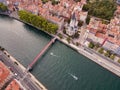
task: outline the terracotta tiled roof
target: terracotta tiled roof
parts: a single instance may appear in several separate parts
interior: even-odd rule
[[[104,34],[100,33],[96,33],[95,36],[101,38],[105,39],[106,38],[108,37]]]
[[[6,87],[6,89],[4,90],[20,90],[20,86],[15,79]]]
[[[0,84],[4,82],[10,74],[10,70],[0,61]]]

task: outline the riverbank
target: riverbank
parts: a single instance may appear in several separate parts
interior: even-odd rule
[[[104,59],[96,54],[94,53],[90,53],[84,50],[84,47],[82,46],[79,48],[76,46],[72,44],[70,44],[64,39],[60,39],[58,36],[57,39],[61,42],[65,44],[71,48],[75,50],[79,53],[88,58],[99,65],[105,68],[110,71],[116,75],[120,77],[120,70],[119,72],[120,68],[120,67],[105,59]]]
[[[84,50],[84,47],[81,46],[79,49],[78,47],[72,44],[70,44],[65,39],[61,39],[59,37],[56,38],[63,43],[75,50],[78,52],[83,55],[90,59],[96,63],[107,69],[110,71],[115,74],[118,75],[120,77],[120,72],[119,71],[120,70],[120,67],[115,65],[115,64],[112,63],[112,62],[110,62],[105,59],[104,59],[103,58],[95,54],[95,53],[92,54]],[[32,26],[30,24],[26,23],[18,19],[16,19],[17,20],[22,22],[28,25]],[[40,29],[35,27],[35,28],[40,30]],[[54,35],[52,37],[56,37]],[[50,36],[51,36],[49,33]],[[14,18],[15,19],[15,18]],[[33,26],[34,27],[34,26]],[[48,34],[48,33],[47,33]]]
[[[30,75],[32,80],[32,82],[33,80],[36,85],[37,86],[41,89],[43,90],[47,90],[45,86],[34,77],[34,75],[33,75],[29,72],[28,72]],[[8,56],[9,56],[9,57],[12,61],[17,63],[18,65],[23,71],[24,73],[26,70],[26,68],[19,62],[17,61],[19,60],[17,60],[6,51],[3,52]]]

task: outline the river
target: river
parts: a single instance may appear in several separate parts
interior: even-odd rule
[[[34,67],[32,72],[31,73],[41,82],[49,89],[47,90],[120,90],[120,78],[112,73],[93,62],[87,58],[81,55],[72,49],[68,47],[62,43],[58,41],[56,41],[43,56],[42,56]],[[0,16],[0,45],[2,46],[13,56],[21,63],[26,67],[50,40],[51,38],[50,36],[40,31],[13,19],[9,18],[5,16]]]

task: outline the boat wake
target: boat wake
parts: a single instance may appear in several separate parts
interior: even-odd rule
[[[50,55],[53,56],[58,57],[58,56],[51,52]]]
[[[78,77],[70,73],[67,73],[76,80],[78,80]]]

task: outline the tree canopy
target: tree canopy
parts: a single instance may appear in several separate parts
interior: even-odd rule
[[[96,17],[104,19],[109,20],[113,17],[114,13],[114,11],[115,11],[117,6],[115,0],[94,0],[94,2],[90,2],[90,0],[87,2],[88,3],[83,6],[83,10],[88,11],[88,14]]]
[[[20,13],[18,13],[21,20],[22,20],[33,25],[34,26],[39,28],[45,31],[46,31],[51,34],[55,34],[57,31],[58,27],[59,26],[48,21],[44,18],[42,16],[38,16],[26,11],[22,11],[24,10],[20,11],[18,12]]]
[[[0,11],[4,12],[8,10],[7,6],[6,6],[2,3],[0,3]]]

